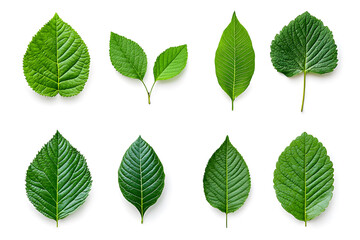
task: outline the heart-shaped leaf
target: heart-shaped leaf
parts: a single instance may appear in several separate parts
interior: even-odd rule
[[[304,73],[304,82],[303,97],[301,111],[303,110],[305,94],[306,74],[311,73],[322,74],[332,72],[337,65],[337,47],[333,38],[332,32],[318,19],[306,12],[305,12],[287,25],[281,30],[280,34],[277,34],[271,45],[271,56],[272,62],[276,70],[284,74],[288,77],[296,75],[302,72]]]
[[[35,92],[42,95],[51,97],[55,96],[59,93],[61,96],[68,97],[79,94],[83,89],[88,78],[90,63],[90,57],[86,46],[82,39],[72,27],[61,20],[59,16],[56,14],[32,39],[24,56],[23,63],[24,74],[29,85]]]
[[[138,79],[142,81],[145,75],[147,68],[147,58],[145,53],[143,49],[135,42],[131,40],[112,32],[111,31],[110,42],[110,57],[112,64],[117,71],[123,75],[131,78]]]
[[[277,197],[284,209],[299,220],[304,221],[306,227],[307,221],[312,220],[323,212],[328,205],[332,197],[334,177],[333,176],[334,169],[326,150],[324,146],[315,137],[304,133],[293,141],[291,143],[280,156],[276,165],[276,169],[274,173],[274,186]]]
[[[156,203],[162,192],[164,187],[165,176],[162,164],[152,147],[140,137],[129,147],[124,156],[118,171],[118,180],[121,191],[125,198],[127,200],[137,208],[141,215],[141,223],[143,223],[143,218],[146,211],[149,207]]]
[[[155,81],[162,80],[166,80],[172,78],[181,73],[181,72],[185,67],[187,62],[188,54],[187,49],[187,45],[180,45],[182,46],[175,47],[171,47],[167,49],[158,56],[154,65],[153,72]]]
[[[251,185],[249,170],[244,160],[240,154],[230,142],[228,135],[224,142],[220,147],[212,156],[209,161],[205,170],[203,181],[204,190],[206,198],[210,205],[218,209],[226,214],[226,228],[227,226],[227,217],[228,213],[234,212],[242,206],[248,197]]]
[[[70,144],[58,131],[52,139],[41,149],[27,170],[26,179],[26,190],[28,198],[38,211],[47,217],[55,220],[58,226],[58,220],[64,218],[73,212],[84,203],[90,191],[92,182],[90,173],[84,157],[74,148]]]
[[[255,69],[255,55],[250,37],[246,29],[241,25],[236,16],[235,11],[234,13],[231,22],[224,31],[221,38],[216,52],[215,61],[216,76],[221,87],[229,96],[232,101],[232,110],[234,107],[234,100],[248,88]]]

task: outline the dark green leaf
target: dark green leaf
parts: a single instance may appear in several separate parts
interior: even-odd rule
[[[47,217],[55,220],[58,225],[58,219],[63,219],[74,211],[83,204],[89,193],[92,183],[91,176],[84,157],[74,148],[70,144],[58,131],[54,136],[39,152],[27,170],[26,181],[26,190],[28,198],[38,211]]]
[[[230,142],[228,136],[226,139],[217,151],[213,154],[208,163],[205,172],[203,182],[205,195],[208,202],[214,207],[225,213],[226,213],[226,227],[227,225],[227,214],[236,211],[243,205],[247,198],[249,193],[251,184],[249,170],[244,160],[240,154]]]
[[[292,142],[279,157],[274,174],[274,186],[278,200],[282,203],[283,208],[299,220],[304,221],[306,226],[307,221],[311,220],[321,214],[327,207],[332,197],[334,177],[333,176],[333,165],[324,146],[315,137],[304,133]]]
[[[83,89],[88,78],[90,63],[90,57],[86,45],[74,29],[69,25],[61,20],[59,16],[56,14],[32,39],[24,56],[23,63],[24,74],[29,85],[34,91],[42,95],[52,97],[57,95],[58,93],[62,96],[69,97],[79,94]]]
[[[274,66],[277,71],[282,73],[289,77],[296,75],[302,72],[304,73],[304,93],[301,111],[303,110],[305,90],[306,73],[311,73],[322,74],[332,72],[337,65],[337,47],[333,38],[332,32],[318,19],[306,12],[305,12],[287,25],[281,30],[280,34],[277,34],[271,45],[271,58]]]
[[[241,25],[236,16],[235,11],[234,13],[231,22],[224,31],[221,38],[216,52],[215,61],[216,74],[220,85],[224,91],[228,94],[232,101],[232,108],[233,110],[234,101],[238,96],[246,90],[249,85],[255,69],[255,55],[250,37],[245,28]]]
[[[162,164],[152,147],[140,137],[129,147],[125,154],[118,171],[118,180],[121,191],[125,198],[138,209],[141,215],[141,223],[143,223],[143,218],[146,211],[149,207],[156,203],[162,192],[164,187],[165,176]]]
[[[145,75],[147,67],[147,60],[146,55],[142,48],[135,42],[131,40],[112,32],[111,31],[110,42],[110,57],[112,64],[117,71],[123,75],[131,78],[138,79],[142,81]]]
[[[167,49],[157,57],[153,70],[154,76],[155,81],[162,80],[166,80],[174,77],[179,74],[185,68],[187,61],[188,54],[187,49],[187,45],[183,45],[176,47],[172,47]]]

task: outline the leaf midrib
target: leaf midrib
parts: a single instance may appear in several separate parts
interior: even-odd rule
[[[56,59],[57,75],[57,87],[58,85],[57,89],[58,93],[60,90],[60,79],[59,62],[59,54],[58,49],[59,51],[58,46],[58,35],[57,22],[59,18],[57,15],[55,18],[55,33],[56,49]]]
[[[234,102],[235,98],[235,93],[236,77],[236,21],[234,21],[234,44],[233,61],[234,64],[233,69],[233,74],[234,76],[233,81],[232,98],[232,102]]]
[[[225,156],[225,187],[225,205],[226,221],[226,228],[227,226],[227,222],[228,206],[228,151],[229,141],[227,137],[226,141]]]
[[[59,158],[60,154],[59,141],[59,137],[57,133],[56,138],[57,154],[56,159],[57,163],[56,166],[57,170],[57,175],[56,192],[56,225],[58,228],[59,212],[59,205],[58,207],[59,199]]]
[[[142,173],[142,154],[141,156],[142,151],[140,143],[139,144],[139,166],[140,182],[140,200],[141,216],[141,223],[143,223],[143,190]]]
[[[307,196],[306,179],[307,175],[306,174],[306,165],[307,167],[306,160],[306,154],[307,156],[306,149],[306,135],[304,135],[304,215],[305,227],[307,224],[307,214],[306,210],[307,206]]]

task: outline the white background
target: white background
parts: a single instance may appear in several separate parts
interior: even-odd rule
[[[0,110],[1,114],[0,137],[0,239],[7,239],[192,239],[302,239],[306,238],[317,239],[359,239],[359,141],[360,123],[359,106],[360,99],[359,62],[359,7],[355,1],[307,0],[297,1],[281,0],[247,1],[154,0],[100,1],[34,1],[13,1],[1,1],[0,12],[1,35],[0,42]],[[25,190],[25,174],[28,166],[44,144],[51,139],[57,129],[86,157],[93,179],[93,186],[87,201],[76,212],[59,222],[59,228],[55,228],[55,222],[38,213],[27,198]],[[79,95],[69,98],[49,98],[38,95],[28,85],[22,72],[22,58],[33,35],[56,13],[78,32],[87,45],[91,57],[90,76],[84,89]],[[335,169],[334,196],[325,212],[308,223],[308,227],[286,212],[277,201],[273,187],[273,173],[277,159],[286,146],[304,131],[317,137],[326,147]],[[333,73],[320,76],[308,75],[306,98],[304,112],[300,112],[302,92],[302,76],[288,78],[273,69],[270,58],[270,44],[276,34],[293,19],[307,10],[332,29],[338,49],[339,64]],[[241,209],[229,216],[229,228],[225,230],[225,215],[209,205],[204,197],[202,181],[204,169],[210,156],[223,142],[227,133],[233,144],[243,156],[249,167],[252,180],[250,196]],[[143,226],[136,209],[123,198],[118,186],[117,171],[125,151],[140,134],[152,145],[163,163],[166,175],[165,189],[159,201],[146,212]],[[139,43],[148,55],[148,70],[144,81],[150,87],[153,81],[152,68],[157,55],[170,46],[188,44],[189,58],[184,72],[173,80],[157,83],[153,92],[151,106],[147,104],[146,92],[139,81],[121,76],[111,65],[108,54],[110,31],[123,35]],[[214,68],[214,56],[222,32],[229,23],[234,10],[251,37],[256,55],[256,70],[249,88],[235,102],[235,110],[231,112],[231,101],[218,85]]]

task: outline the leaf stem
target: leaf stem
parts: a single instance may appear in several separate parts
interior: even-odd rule
[[[304,76],[303,91],[303,96],[302,101],[301,112],[303,112],[304,103],[305,97],[306,82],[306,71],[304,71]]]
[[[151,91],[150,94],[144,82],[142,82],[144,81],[140,79],[141,82],[145,88],[146,92],[148,96],[148,100],[149,106],[151,104],[150,99],[150,97]]]
[[[151,88],[149,95],[151,95],[153,88],[156,82],[156,80],[155,80]]]
[[[226,228],[228,228],[228,214],[226,212]]]
[[[143,215],[141,215],[141,224],[143,224]]]
[[[234,100],[232,100],[232,112],[234,109]]]

